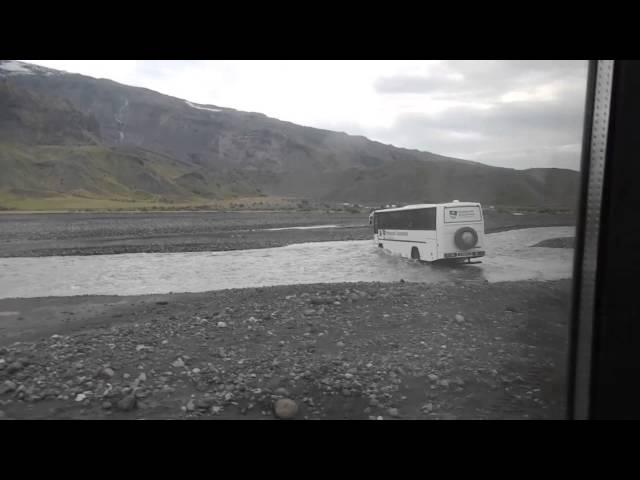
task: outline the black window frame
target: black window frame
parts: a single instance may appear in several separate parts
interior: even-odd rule
[[[592,60],[589,64],[583,140],[581,174],[582,180],[578,213],[574,267],[568,379],[567,419],[640,419],[640,387],[635,380],[640,370],[640,305],[637,299],[637,280],[640,276],[640,230],[637,226],[637,207],[640,203],[640,189],[634,188],[633,183],[640,173],[640,138],[636,132],[640,121],[640,60]]]

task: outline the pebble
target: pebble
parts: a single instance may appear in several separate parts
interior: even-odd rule
[[[7,379],[0,387],[0,394],[9,393],[16,390],[17,386],[15,382],[8,380]]]
[[[344,343],[340,341],[339,343],[338,341],[337,345],[336,343],[337,347],[341,348],[345,346],[345,344]]]
[[[202,410],[206,410],[210,408],[213,401],[213,399],[207,398],[202,398],[204,399],[200,399],[195,402],[195,407],[198,409]]]
[[[140,383],[145,382],[147,379],[147,377],[145,373],[143,371],[136,379],[133,383],[132,386],[135,390],[136,389],[139,387]]]
[[[181,368],[185,366],[185,364],[181,357],[179,358],[171,364],[173,367],[177,368]]]
[[[298,410],[298,406],[296,402],[290,399],[284,398],[286,399],[280,399],[275,402],[274,411],[277,418],[284,419],[291,419],[297,414]]]
[[[460,314],[456,314],[455,317],[456,322],[461,323],[463,323],[465,320],[464,316]]]
[[[437,375],[433,374],[429,374],[428,377],[429,380],[433,382],[434,382],[438,381],[439,377]]]
[[[104,378],[109,378],[113,377],[115,373],[113,369],[109,368],[104,368],[101,372],[101,376],[106,377]]]
[[[227,323],[222,321],[221,321],[217,323],[217,327],[221,328],[225,328],[227,327]]]
[[[24,366],[21,362],[17,361],[10,364],[9,363],[8,370],[7,368],[9,374],[11,374],[16,373],[24,368]]]
[[[397,417],[399,416],[399,412],[397,408],[390,408],[389,407],[388,412],[391,417]]]
[[[278,388],[277,388],[275,392],[276,394],[284,397],[288,397],[289,395],[289,393],[287,389],[282,387]]]
[[[122,410],[123,411],[130,411],[136,408],[137,400],[135,395],[134,394],[130,394],[119,400],[117,404],[118,409]]]

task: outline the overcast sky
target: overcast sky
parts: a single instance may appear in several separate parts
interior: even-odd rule
[[[40,65],[147,88],[194,102],[263,113],[271,117],[300,124],[360,135],[385,143],[512,168],[555,167],[578,169],[585,95],[587,62],[571,60],[509,61],[159,61],[85,61],[25,60]]]

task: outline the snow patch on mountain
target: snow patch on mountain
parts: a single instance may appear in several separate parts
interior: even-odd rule
[[[205,110],[215,112],[220,112],[223,110],[214,108],[200,106],[193,103],[185,100],[185,101],[190,107],[195,108],[201,110]]]

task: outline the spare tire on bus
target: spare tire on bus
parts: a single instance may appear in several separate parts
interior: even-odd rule
[[[478,241],[478,234],[473,228],[469,227],[463,227],[456,231],[454,238],[454,242],[457,247],[461,250],[467,250],[475,247]]]

